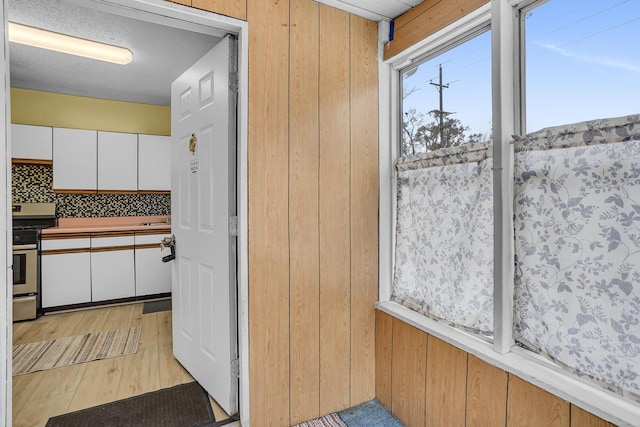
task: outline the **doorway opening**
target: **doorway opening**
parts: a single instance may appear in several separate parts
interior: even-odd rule
[[[248,419],[248,357],[246,353],[248,342],[247,330],[248,320],[246,301],[247,277],[246,252],[247,254],[246,229],[246,178],[247,102],[246,87],[247,83],[246,70],[247,53],[246,22],[158,0],[70,0],[63,2],[56,2],[53,6],[47,1],[51,13],[59,13],[66,18],[66,22],[73,22],[75,17],[63,8],[81,7],[90,9],[90,13],[105,13],[138,21],[142,25],[154,24],[164,26],[167,32],[180,31],[189,31],[199,35],[221,38],[228,33],[238,36],[238,88],[236,169],[237,173],[237,196],[236,209],[238,216],[238,235],[237,250],[238,254],[237,273],[237,329],[239,333],[239,369],[241,378],[239,395],[241,419]],[[11,415],[11,372],[9,371],[2,385],[6,399],[2,399],[2,413]],[[11,328],[7,328],[8,332],[6,350],[0,357],[2,363],[12,358],[9,352],[12,343]],[[190,50],[191,43],[185,40],[176,42],[185,50]],[[5,108],[10,109],[8,93],[5,92]],[[4,320],[11,326],[10,309]],[[8,14],[11,21],[11,6],[13,2],[10,0]],[[11,145],[6,137],[6,147]],[[7,129],[11,125],[6,123]],[[5,174],[9,176],[10,171]]]

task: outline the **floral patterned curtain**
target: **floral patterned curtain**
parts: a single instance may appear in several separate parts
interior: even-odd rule
[[[400,159],[397,163],[397,220],[394,282],[391,299],[423,314],[478,333],[489,335],[493,332],[493,199],[491,147],[487,142],[454,147]]]
[[[518,342],[551,358],[570,370],[600,382],[608,388],[637,399],[640,391],[640,116],[629,116],[544,129],[515,141],[515,242],[516,260],[514,333]]]

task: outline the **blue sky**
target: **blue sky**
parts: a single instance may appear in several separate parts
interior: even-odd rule
[[[526,85],[527,133],[546,127],[594,119],[640,113],[640,59],[638,44],[640,40],[640,0],[551,0],[528,12],[526,20]],[[439,108],[438,89],[429,82],[438,83],[438,65],[443,64],[443,83],[450,86],[444,89],[444,110],[452,113],[475,133],[489,134],[491,123],[490,31],[475,38],[419,66],[415,74],[404,79],[405,88],[417,89],[404,100],[404,110],[414,108],[425,113]]]

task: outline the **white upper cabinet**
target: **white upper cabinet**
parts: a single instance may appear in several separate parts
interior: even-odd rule
[[[12,152],[12,158],[23,159],[47,160],[52,161],[52,127],[17,124],[11,124],[11,130]]]
[[[53,190],[97,190],[97,131],[61,128],[53,128]]]
[[[138,142],[138,189],[144,191],[170,191],[170,143],[171,137],[167,136],[145,135],[140,134]]]
[[[98,178],[97,182],[98,186],[98,190],[121,191],[137,191],[137,182],[138,176],[137,172],[138,158],[138,152],[137,148],[138,138],[137,134],[122,133],[98,131],[98,151],[97,155],[98,167]]]

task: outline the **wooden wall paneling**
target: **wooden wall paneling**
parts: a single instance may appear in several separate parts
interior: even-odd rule
[[[615,427],[615,425],[600,418],[574,405],[571,405],[571,427]]]
[[[192,4],[192,7],[201,9],[224,15],[236,18],[243,20],[247,20],[247,0],[190,0]]]
[[[467,366],[467,353],[439,339],[429,335],[428,339],[427,360],[426,398],[427,425],[431,427],[440,426],[446,427],[465,426]]]
[[[394,19],[394,30],[397,31],[401,29],[406,25],[410,23],[414,20],[418,18],[425,13],[429,13],[433,7],[439,3],[444,0],[425,0],[420,3],[406,12],[399,16]]]
[[[392,371],[392,412],[402,421],[409,426],[414,427],[425,426],[426,419],[425,391],[427,371],[427,335],[423,332],[414,327],[394,318],[393,322],[392,357],[393,362]]]
[[[396,19],[396,23],[400,24],[399,28],[396,27],[393,40],[385,45],[384,52],[384,59],[388,59],[401,52],[409,47],[431,35],[487,3],[490,0],[439,0],[437,1],[427,0]]]
[[[376,370],[375,374],[376,388],[376,396],[387,409],[392,410],[392,362],[393,317],[381,311],[376,311],[376,351],[375,356]]]
[[[468,362],[467,374],[466,423],[467,426],[506,426],[506,409],[508,374],[504,371],[485,362],[472,355],[468,355]]]
[[[350,404],[350,250],[350,114],[349,106],[350,81],[349,13],[320,4],[320,63],[319,67],[320,163],[319,187],[320,241],[320,412],[324,414],[347,408]]]
[[[319,16],[318,3],[311,0],[291,0],[290,7],[291,18],[290,43],[290,139],[289,180],[290,206],[289,211],[291,256],[290,261],[290,321],[291,341],[290,348],[291,372],[290,376],[291,390],[291,425],[319,417],[319,330],[319,256],[318,203],[319,150],[318,95]]]
[[[570,410],[569,403],[525,381],[514,375],[509,374],[507,406],[507,425],[510,427],[568,427],[570,424]]]
[[[289,97],[288,93],[289,53],[289,0],[276,1],[248,0],[248,18],[251,23],[249,38],[248,172],[249,284],[250,399],[251,417],[264,425],[277,426],[289,426],[289,387],[289,242],[288,211]]]
[[[378,122],[378,100],[377,23],[351,14],[350,44],[351,48],[351,106],[351,296],[351,406],[368,401],[375,397],[375,303],[378,298]]]

